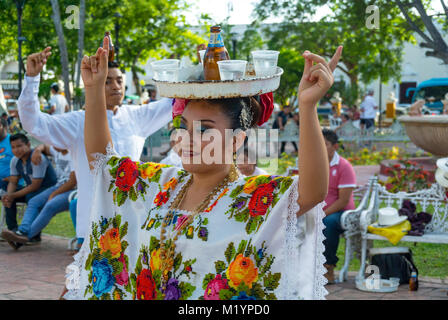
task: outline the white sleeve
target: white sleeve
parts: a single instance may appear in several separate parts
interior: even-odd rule
[[[146,138],[166,125],[172,120],[172,103],[173,99],[165,98],[145,105],[137,106],[131,106],[129,109],[129,113],[131,118],[133,122],[136,126],[137,134],[142,137]]]
[[[68,113],[56,115],[51,115],[41,112],[39,106],[38,94],[39,88],[39,76],[33,77],[25,76],[24,87],[18,101],[18,111],[20,120],[24,129],[33,136],[42,142],[63,149],[70,149],[80,133],[79,123],[82,118],[77,112]]]

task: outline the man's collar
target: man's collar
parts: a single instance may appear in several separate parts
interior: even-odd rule
[[[338,165],[340,160],[340,157],[336,151],[335,152],[332,159],[330,163],[330,167]]]

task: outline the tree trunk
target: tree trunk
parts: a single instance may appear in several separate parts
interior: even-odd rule
[[[132,65],[131,69],[132,73],[132,77],[134,85],[136,90],[136,94],[140,96],[141,96],[141,89],[139,81],[138,73],[134,65],[133,67]]]
[[[79,88],[80,84],[80,76],[81,62],[83,57],[84,41],[84,36],[85,14],[85,0],[80,0],[79,20],[78,41],[78,56],[77,60],[76,77],[76,87]]]
[[[71,100],[70,90],[69,71],[69,67],[68,54],[64,36],[61,22],[59,5],[58,0],[51,0],[52,10],[53,8],[53,13],[52,17],[58,37],[58,43],[60,51],[61,57],[62,74],[64,83],[64,90],[67,101],[70,109],[72,109]]]

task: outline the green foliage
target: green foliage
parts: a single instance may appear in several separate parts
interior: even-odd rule
[[[413,36],[394,1],[374,1],[364,0],[360,1],[342,0],[323,1],[319,0],[261,0],[256,7],[256,13],[261,20],[273,16],[284,16],[283,22],[273,30],[269,30],[270,38],[268,45],[270,49],[294,48],[296,55],[291,55],[292,61],[303,60],[300,55],[303,51],[308,50],[330,59],[338,46],[343,44],[344,50],[339,67],[350,79],[351,83],[350,95],[345,103],[353,103],[359,95],[359,80],[368,83],[379,78],[385,83],[392,79],[399,80],[401,68],[403,46],[406,41],[415,41]],[[366,8],[373,3],[380,8],[379,23],[379,29],[369,29],[366,25],[366,21],[370,14],[366,13]],[[324,4],[328,5],[333,13],[316,22],[310,22],[310,17]],[[294,86],[298,85],[297,81]]]
[[[100,44],[105,31],[111,30],[113,43],[116,44],[114,26],[117,21],[120,25],[119,38],[119,58],[122,68],[135,72],[138,81],[137,72],[144,72],[136,66],[140,63],[145,64],[149,58],[165,58],[174,55],[175,57],[195,55],[195,45],[206,41],[200,37],[191,33],[182,13],[187,7],[183,0],[88,0],[86,4],[84,46],[84,54],[94,54]],[[47,46],[52,46],[52,55],[47,63],[47,71],[52,70],[58,77],[61,73],[60,57],[57,36],[52,18],[52,9],[48,0],[34,0],[26,2],[23,12],[22,33],[27,39],[22,45],[24,62],[27,55],[42,50]],[[17,11],[14,1],[8,0],[0,0],[0,31],[2,35],[0,39],[0,60],[10,57],[14,59],[17,55]],[[65,27],[66,20],[70,14],[64,12],[69,5],[80,5],[72,0],[58,0],[61,11],[61,21],[64,25],[63,30],[67,46],[71,78],[74,80],[78,50],[78,29],[69,29]],[[118,12],[123,16],[118,21],[114,14]]]

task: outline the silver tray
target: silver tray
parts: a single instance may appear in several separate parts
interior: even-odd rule
[[[239,97],[246,96],[252,96],[272,92],[279,88],[281,75],[283,74],[283,69],[277,66],[277,71],[275,75],[267,77],[255,77],[238,80],[215,81],[195,80],[172,82],[154,80],[156,84],[159,95],[163,97],[191,99],[218,99]]]

